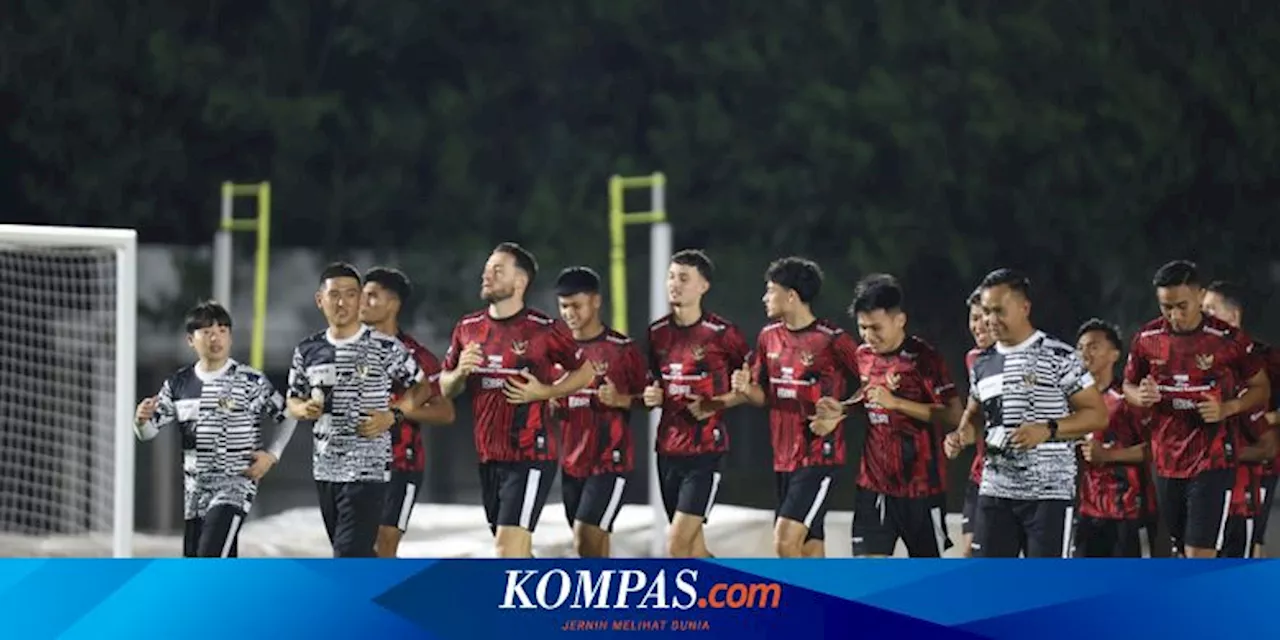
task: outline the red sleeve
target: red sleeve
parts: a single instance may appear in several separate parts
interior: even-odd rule
[[[763,332],[757,339],[755,348],[748,354],[746,363],[750,373],[751,378],[765,393],[766,397],[768,396],[769,384],[769,379],[767,367],[765,365],[765,357],[763,354]]]
[[[563,367],[565,371],[572,372],[581,368],[584,364],[582,351],[574,339],[566,324],[561,321],[555,321],[552,325],[548,339],[547,353],[550,361]]]
[[[419,346],[414,352],[414,356],[423,375],[433,395],[438,396],[442,394],[439,384],[439,380],[442,372],[442,368],[439,360],[432,352],[424,347]]]
[[[721,343],[725,353],[727,368],[731,370],[739,369],[746,360],[750,348],[740,330],[734,325],[728,325],[721,337]]]
[[[633,342],[625,347],[623,356],[624,362],[624,379],[621,383],[622,387],[619,391],[624,394],[631,395],[639,395],[647,384],[648,373],[644,357],[641,353],[639,347]]]
[[[958,397],[956,386],[949,373],[942,357],[936,350],[930,350],[925,361],[927,368],[923,373],[929,391],[935,404],[945,404]]]
[[[857,355],[858,345],[849,333],[841,332],[834,339],[832,343],[832,349],[835,355],[835,360],[838,366],[843,369],[847,376],[860,383],[860,373]]]
[[[1124,381],[1135,385],[1140,383],[1142,379],[1148,375],[1150,371],[1149,363],[1145,355],[1142,351],[1141,332],[1132,339],[1127,360],[1124,370]]]
[[[450,344],[446,352],[443,364],[443,369],[448,370],[453,370],[458,366],[458,362],[462,348],[461,342],[461,322],[455,326],[452,332]]]
[[[651,326],[648,331],[647,339],[646,351],[648,370],[648,378],[646,384],[650,384],[661,380],[661,366],[658,361],[654,330]]]
[[[1233,367],[1243,386],[1260,371],[1264,370],[1265,364],[1260,354],[1254,352],[1252,340],[1239,330],[1231,333],[1231,346]]]

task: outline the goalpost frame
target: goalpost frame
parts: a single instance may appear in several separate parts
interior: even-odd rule
[[[118,229],[0,224],[0,240],[11,240],[20,245],[63,248],[92,247],[114,249],[116,254],[115,367],[114,438],[114,464],[112,553],[115,558],[131,558],[134,523],[135,439],[133,428],[136,397],[137,284],[137,232],[131,229]]]
[[[234,315],[232,296],[233,254],[231,233],[236,232],[252,232],[256,235],[255,269],[251,331],[250,366],[265,371],[265,331],[268,301],[267,292],[269,269],[271,214],[271,192],[270,183],[265,181],[249,184],[222,183],[219,225],[214,238],[212,262],[213,280],[213,297]],[[249,197],[256,199],[257,213],[256,218],[235,218],[233,211],[234,199],[238,197]]]

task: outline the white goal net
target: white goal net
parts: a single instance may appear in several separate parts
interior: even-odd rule
[[[82,556],[130,556],[133,513],[133,435],[130,426],[134,401],[136,306],[136,237],[133,231],[0,225],[0,410],[0,556],[45,556],[44,547],[74,541]]]

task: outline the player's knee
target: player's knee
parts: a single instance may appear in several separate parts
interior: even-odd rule
[[[574,551],[580,558],[596,558],[607,557],[607,543],[608,533],[597,527],[579,522],[575,524]]]
[[[807,531],[802,524],[782,518],[780,518],[775,525],[774,538],[774,546],[776,555],[780,558],[797,558],[802,556],[805,538]]]
[[[401,532],[397,529],[393,527],[381,527],[378,532],[378,536],[375,545],[376,555],[381,558],[392,558],[396,557],[401,536]]]
[[[811,539],[804,542],[802,546],[802,557],[807,558],[825,558],[825,541],[821,539]]]
[[[689,536],[675,527],[671,527],[668,533],[667,546],[667,551],[670,558],[690,558],[694,556],[694,540]]]
[[[532,556],[532,537],[529,531],[518,527],[498,526],[495,541],[495,550],[498,557],[503,558],[528,558]]]

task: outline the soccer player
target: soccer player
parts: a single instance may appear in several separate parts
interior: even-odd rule
[[[405,421],[403,406],[422,406],[431,392],[414,357],[393,337],[376,332],[359,321],[362,292],[361,275],[348,263],[333,263],[323,270],[315,299],[329,327],[300,341],[294,352],[289,377],[289,411],[293,416],[311,423],[313,436],[313,471],[321,512],[335,557],[373,557],[391,473],[390,468],[392,458],[390,428]],[[402,403],[393,407],[391,400],[395,388],[406,389]]]
[[[485,264],[480,295],[488,308],[466,315],[455,325],[441,378],[441,389],[451,398],[466,388],[471,394],[476,445],[484,507],[499,558],[532,558],[532,537],[553,482],[557,464],[557,455],[546,404],[550,400],[565,397],[587,386],[595,375],[565,324],[525,305],[525,297],[539,270],[534,255],[516,243],[503,242],[495,248]],[[553,384],[555,365],[559,365],[569,374]]]
[[[731,373],[742,366],[749,349],[739,329],[728,320],[703,310],[702,299],[711,287],[713,264],[703,251],[686,249],[674,253],[668,267],[667,286],[671,313],[651,324],[648,330],[648,362],[654,382],[643,391],[643,401],[648,408],[662,408],[656,450],[662,497],[671,524],[668,534],[668,554],[674,558],[710,557],[703,532],[704,524],[715,500],[721,477],[720,462],[730,443],[721,412],[746,400],[731,389]]]
[[[858,478],[852,529],[853,556],[892,556],[898,540],[902,540],[910,557],[940,557],[951,545],[944,522],[946,491],[946,458],[943,452],[943,434],[958,424],[963,409],[941,355],[928,342],[908,333],[903,291],[893,276],[873,275],[858,282],[849,312],[856,320],[862,342],[855,355],[863,389],[857,394],[866,412],[869,424]]]
[[[977,502],[983,464],[983,442],[977,438],[979,427],[979,412],[966,412],[961,417],[961,426],[947,435],[944,441],[944,451],[948,458],[954,459],[965,447],[976,444],[975,456],[970,467],[969,480],[966,484],[962,513],[962,532],[961,551],[962,557],[972,557],[972,544]],[[981,289],[975,289],[966,300],[969,331],[976,345],[965,354],[965,364],[966,372],[971,369],[979,354],[993,344],[994,340],[987,328],[980,301]]]
[[[825,519],[831,485],[846,456],[843,430],[836,420],[816,420],[816,405],[821,398],[843,399],[848,378],[857,381],[856,344],[848,334],[831,322],[817,319],[810,308],[821,289],[823,274],[817,263],[798,257],[787,257],[771,263],[765,274],[764,312],[772,323],[761,329],[751,361],[733,373],[732,388],[754,406],[768,406],[778,502],[775,514],[774,545],[779,558],[824,557]]]
[[[365,272],[362,303],[359,315],[361,321],[382,335],[396,338],[415,360],[424,377],[429,396],[425,404],[402,407],[405,419],[391,429],[392,459],[392,475],[382,513],[375,551],[378,557],[388,558],[395,557],[401,539],[408,526],[424,470],[425,457],[420,424],[443,425],[452,423],[455,417],[454,402],[441,394],[439,387],[440,363],[433,353],[400,328],[399,319],[403,305],[407,303],[412,291],[412,284],[404,273],[395,269],[376,267]],[[397,388],[391,402],[398,403],[402,400],[405,389]]]
[[[284,400],[263,373],[229,358],[232,345],[232,320],[226,308],[212,301],[194,306],[186,315],[186,340],[198,357],[197,363],[183,367],[164,381],[157,396],[144,399],[136,408],[135,431],[139,440],[152,440],[163,427],[176,426],[182,431],[184,483],[184,557],[238,557],[238,534],[255,498],[259,480],[279,461],[297,423],[285,415]]]
[[[588,386],[567,397],[558,411],[563,451],[561,488],[566,515],[574,533],[575,550],[580,557],[608,557],[613,524],[620,509],[628,475],[634,468],[634,451],[629,425],[630,409],[641,402],[641,395],[646,385],[647,372],[643,354],[631,339],[603,325],[599,315],[601,307],[600,277],[593,269],[579,266],[566,269],[559,274],[555,287],[560,314],[593,370],[594,377]]]
[[[992,348],[982,351],[970,371],[970,394],[967,411],[982,411],[985,423],[985,451],[973,543],[975,557],[1068,557],[1078,461],[1073,441],[1106,426],[1108,418],[1104,401],[1073,347],[1036,329],[1031,321],[1030,281],[1015,270],[1002,268],[989,273],[980,284],[982,305],[987,325],[996,341]]]
[[[1118,329],[1102,320],[1094,318],[1083,323],[1077,332],[1077,348],[1085,367],[1093,378],[1095,387],[1102,392],[1109,418],[1106,428],[1087,435],[1081,446],[1084,463],[1080,475],[1079,517],[1076,524],[1073,557],[1141,557],[1142,538],[1145,533],[1148,548],[1155,549],[1155,530],[1148,527],[1146,501],[1148,449],[1141,414],[1125,403],[1114,369],[1120,358],[1122,346]]]
[[[1261,359],[1271,385],[1271,396],[1264,410],[1259,411],[1247,421],[1244,432],[1252,442],[1241,450],[1241,461],[1264,461],[1263,465],[1240,465],[1245,473],[1237,473],[1237,487],[1232,490],[1233,504],[1224,541],[1224,551],[1238,549],[1242,530],[1252,526],[1251,545],[1252,557],[1264,557],[1264,540],[1276,486],[1276,474],[1280,461],[1276,456],[1278,447],[1276,410],[1280,405],[1280,385],[1275,382],[1280,376],[1280,353],[1267,344],[1255,339],[1252,343],[1252,354]],[[1241,330],[1244,308],[1244,297],[1242,289],[1234,283],[1219,281],[1207,285],[1203,299],[1203,311]],[[1254,496],[1242,491],[1241,481],[1246,473],[1257,475]],[[1247,520],[1241,522],[1242,506],[1251,506],[1255,513],[1251,523]],[[1257,420],[1257,413],[1262,413],[1262,420]],[[1253,505],[1240,505],[1242,501]]]
[[[1267,374],[1258,358],[1250,353],[1250,341],[1242,332],[1202,312],[1203,289],[1196,265],[1179,259],[1163,265],[1152,278],[1162,316],[1146,324],[1132,340],[1124,377],[1125,398],[1131,405],[1152,410],[1151,449],[1156,465],[1158,505],[1176,545],[1189,558],[1216,558],[1235,474],[1238,444],[1226,419],[1262,408],[1270,394]]]

